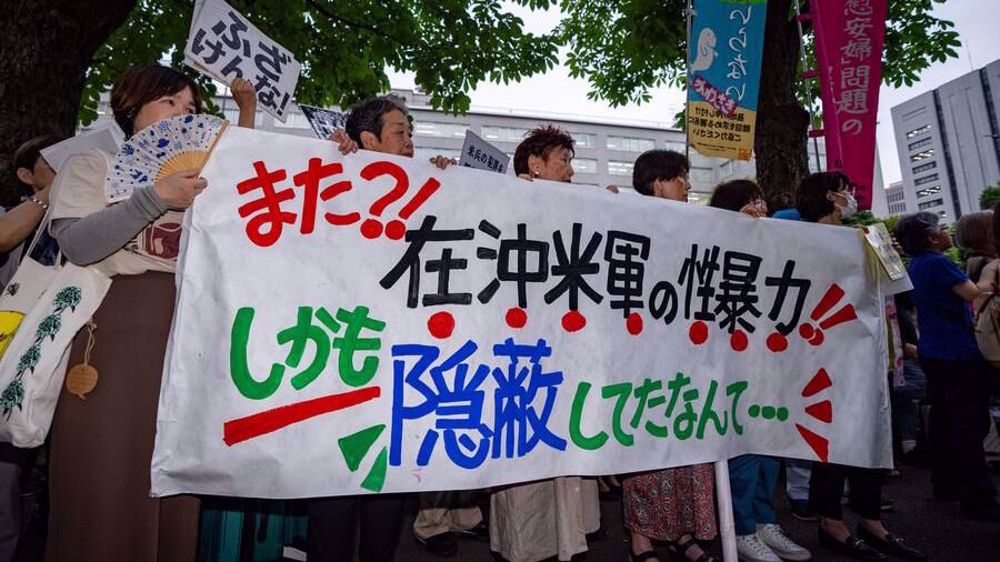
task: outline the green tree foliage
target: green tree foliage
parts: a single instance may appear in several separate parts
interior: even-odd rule
[[[413,71],[417,82],[431,97],[432,105],[453,112],[467,111],[471,100],[467,94],[481,82],[508,83],[552,68],[558,61],[556,36],[525,33],[522,20],[506,10],[496,0],[230,0],[230,4],[276,41],[290,50],[303,65],[295,100],[318,105],[347,105],[390,88],[385,70]],[[83,122],[94,119],[98,98],[113,82],[115,77],[130,66],[158,61],[163,53],[170,53],[171,65],[181,69],[191,19],[193,2],[161,0],[142,0],[108,42],[99,50],[90,69],[80,116]],[[213,82],[188,69],[209,93],[215,93]]]
[[[586,2],[563,0],[560,5],[566,17],[559,26],[560,38],[571,48],[566,60],[572,76],[588,78],[591,85],[590,98],[606,100],[614,106],[650,101],[649,89],[663,84],[682,85],[685,75],[686,25],[684,0],[593,0]],[[956,55],[961,42],[952,22],[931,15],[934,4],[941,4],[946,0],[894,0],[889,3],[883,62],[883,81],[895,87],[915,84],[920,72],[935,62],[942,62]]]
[[[566,61],[573,76],[588,78],[591,86],[590,98],[607,100],[613,106],[649,101],[649,89],[664,84],[681,84],[686,76],[686,40],[685,0],[592,0],[585,2],[562,0],[559,4],[565,16],[557,31],[569,50]],[[772,206],[786,206],[800,178],[808,172],[805,162],[806,120],[802,107],[801,64],[798,54],[802,41],[793,22],[794,10],[791,0],[770,0],[760,102],[758,110],[758,133],[773,136],[756,143],[757,174]],[[883,61],[883,81],[894,86],[914,84],[920,72],[932,64],[956,56],[960,42],[953,23],[933,16],[932,9],[945,0],[894,0],[889,2]],[[812,88],[813,95],[818,94],[818,88]],[[808,38],[806,46],[811,53]]]
[[[992,210],[996,204],[1000,202],[1000,184],[995,184],[984,189],[980,196],[980,208],[983,210]]]

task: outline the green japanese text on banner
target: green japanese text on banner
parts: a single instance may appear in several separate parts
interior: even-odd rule
[[[342,156],[326,141],[228,127],[203,172],[209,184],[187,214],[179,270],[179,294],[165,365],[152,474],[154,494],[195,493],[231,496],[292,498],[378,492],[474,489],[559,476],[623,473],[708,462],[750,452],[879,468],[891,465],[883,295],[892,291],[858,233],[850,228],[773,220],[648,197],[632,197],[456,166],[442,170],[417,159],[366,152]]]

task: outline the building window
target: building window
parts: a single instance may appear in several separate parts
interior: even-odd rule
[[[927,132],[931,129],[931,125],[928,124],[923,126],[916,129],[911,130],[906,133],[906,138],[911,139],[919,135],[923,134]]]
[[[925,210],[933,207],[942,206],[943,204],[943,199],[939,198],[935,199],[925,202],[917,204],[920,211]]]
[[[723,162],[720,168],[720,177],[727,177],[733,173],[733,164],[731,160],[726,160],[728,161]]]
[[[910,162],[917,162],[928,159],[933,157],[935,153],[934,149],[931,149],[919,152],[910,156]]]
[[[936,162],[932,161],[915,167],[912,170],[913,173],[916,174],[929,170],[936,168],[937,166]]]
[[[441,123],[424,121],[422,122],[415,122],[413,132],[414,136],[423,136],[443,138],[464,138],[467,127],[465,124],[459,124]]]
[[[686,151],[686,142],[669,141],[665,141],[665,147],[666,149],[684,154]]]
[[[690,179],[693,181],[708,183],[714,181],[713,170],[709,168],[692,167],[690,171]]]
[[[928,196],[935,195],[941,192],[940,186],[934,186],[926,188],[917,191],[916,194],[918,198],[926,197]]]
[[[912,151],[929,145],[932,143],[932,139],[928,137],[908,144],[908,150]]]
[[[580,173],[597,174],[597,160],[593,159],[577,158],[573,158],[572,165],[575,172]]]
[[[614,160],[608,162],[608,173],[612,175],[619,175],[628,176],[632,174],[634,165],[633,162],[619,161],[612,161]]]
[[[571,135],[575,143],[575,148],[595,148],[596,144],[596,138],[594,134],[573,132]]]
[[[528,129],[520,128],[515,128],[495,126],[483,126],[481,129],[481,135],[486,140],[504,142],[521,142],[528,132]]]
[[[608,136],[606,146],[610,150],[615,150],[637,152],[643,152],[655,148],[655,141],[651,139],[616,136]]]
[[[938,181],[939,177],[937,173],[936,173],[914,180],[914,185],[921,185],[936,181]]]
[[[459,159],[461,156],[461,150],[426,147],[420,147],[418,148],[414,148],[414,159],[426,162],[430,159],[440,155],[445,157]]]

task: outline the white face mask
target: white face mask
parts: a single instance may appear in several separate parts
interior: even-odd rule
[[[858,203],[854,196],[850,193],[841,193],[847,203],[843,207],[839,207],[842,219],[849,219],[857,213],[858,209]]]

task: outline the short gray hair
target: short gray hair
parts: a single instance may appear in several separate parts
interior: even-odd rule
[[[929,212],[920,212],[903,217],[894,228],[894,235],[905,253],[912,256],[930,249],[931,242],[930,238],[941,230],[939,224],[940,219],[937,214]]]

